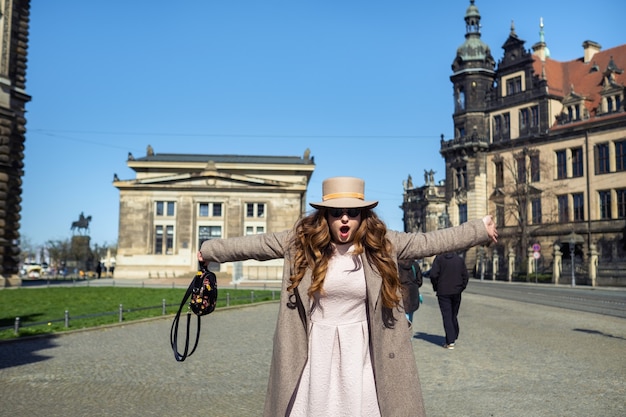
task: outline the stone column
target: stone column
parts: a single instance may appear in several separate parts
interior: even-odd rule
[[[560,250],[560,245],[555,243],[554,247],[553,256],[553,275],[552,279],[554,284],[558,284],[560,278],[562,267],[562,257],[563,253]]]
[[[527,250],[527,272],[528,270],[527,276],[529,276],[533,273],[535,272],[534,264],[535,265],[533,254],[533,250],[532,247],[528,247]]]
[[[509,250],[508,257],[508,273],[507,271],[508,277],[508,281],[510,282],[512,281],[512,277],[515,267],[515,252],[514,248],[510,248]]]
[[[592,287],[596,286],[597,275],[598,261],[598,255],[597,247],[595,243],[590,243],[589,264],[589,279],[590,277]]]
[[[495,281],[497,276],[499,265],[499,256],[497,251],[494,251],[493,253],[492,266],[492,280]]]

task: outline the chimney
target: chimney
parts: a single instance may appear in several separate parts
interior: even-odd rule
[[[594,55],[601,50],[601,45],[595,42],[588,40],[587,40],[583,42],[584,54],[584,63],[586,63],[590,62]]]

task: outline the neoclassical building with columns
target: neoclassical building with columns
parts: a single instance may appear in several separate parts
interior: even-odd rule
[[[135,157],[129,153],[127,164],[136,174],[135,178],[121,179],[115,175],[113,184],[119,191],[119,229],[115,276],[121,278],[157,278],[188,276],[198,269],[196,254],[202,242],[207,239],[231,237],[290,229],[306,209],[306,191],[315,167],[314,159],[307,148],[301,156],[267,156],[158,153],[148,145],[145,156]],[[281,279],[282,260],[260,262],[251,260],[239,263],[210,266],[214,270],[228,274],[235,280],[275,281]]]

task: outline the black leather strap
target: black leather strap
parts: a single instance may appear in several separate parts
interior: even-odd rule
[[[170,336],[170,340],[175,359],[180,362],[184,361],[188,357],[194,353],[197,347],[200,336],[201,324],[201,319],[199,315],[196,319],[197,323],[196,338],[192,349],[189,351],[191,319],[191,312],[187,311],[187,317],[185,341],[185,346],[182,354],[178,350],[178,331],[181,312],[187,303],[190,296],[191,296],[195,278],[188,288],[183,298],[177,313],[176,314],[171,327]]]

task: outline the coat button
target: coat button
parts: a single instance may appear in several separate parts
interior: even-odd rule
[[[390,359],[394,359],[395,358],[395,354],[394,353],[390,353],[389,356]]]

